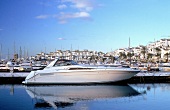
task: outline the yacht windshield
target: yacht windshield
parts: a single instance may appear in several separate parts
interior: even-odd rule
[[[59,59],[61,60],[57,60],[54,66],[62,66],[75,65],[79,65],[77,63],[72,60]]]

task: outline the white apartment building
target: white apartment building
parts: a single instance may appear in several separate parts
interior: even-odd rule
[[[139,47],[133,47],[132,50],[134,54],[135,55],[139,55],[141,51],[141,48]]]
[[[93,51],[84,50],[82,51],[78,50],[72,51],[68,50],[64,51],[58,50],[55,52],[50,52],[49,54],[42,52],[36,55],[36,58],[39,59],[47,59],[52,60],[56,58],[62,58],[69,59],[82,60],[89,59],[92,55],[99,56],[103,56],[105,55],[101,52]]]
[[[161,39],[155,42],[151,42],[145,47],[147,48],[146,53],[150,53],[154,55],[158,54],[157,53],[156,48],[159,48],[161,51],[160,50],[161,58],[165,58],[166,57],[165,54],[168,53],[170,54],[170,39]],[[142,47],[144,46],[141,45],[137,47],[132,47],[131,50],[132,53],[133,51],[134,55],[135,56],[141,55],[140,56],[140,58],[144,58],[143,54],[141,54],[142,50]],[[127,48],[122,48],[118,49],[111,53],[114,53],[114,56],[119,56],[120,51],[121,52],[123,53],[123,52],[127,54],[129,51]]]
[[[156,42],[152,42],[150,43],[146,46],[147,48],[147,52],[155,55],[156,53],[155,46],[156,48]],[[158,42],[158,44],[159,44],[159,43]]]
[[[121,51],[121,53],[125,53],[127,49],[125,48],[122,48],[118,49],[111,53],[114,53],[112,55],[117,57],[118,55],[119,57]]]
[[[158,47],[162,48],[165,47],[170,47],[170,39],[161,39],[158,41],[156,41],[155,46]]]

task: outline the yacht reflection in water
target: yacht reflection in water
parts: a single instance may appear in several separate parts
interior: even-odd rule
[[[92,85],[80,86],[82,85],[77,86],[73,85],[75,86],[69,85],[71,86],[52,85],[50,85],[45,86],[26,86],[26,90],[28,94],[29,94],[31,98],[35,98],[36,100],[35,106],[36,108],[43,107],[48,107],[61,108],[72,106],[73,106],[73,104],[79,101],[89,100],[102,99],[108,99],[122,97],[130,97],[135,95],[139,95],[139,92],[138,92],[128,85]]]

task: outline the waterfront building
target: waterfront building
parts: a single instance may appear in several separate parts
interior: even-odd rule
[[[131,55],[131,60],[140,60],[147,61],[145,60],[153,61],[151,60],[156,61],[165,61],[166,59],[170,59],[169,57],[170,55],[170,39],[161,39],[159,40],[154,42],[150,42],[148,45],[144,46],[145,45],[140,45],[136,47],[131,47],[130,51],[128,48],[121,48],[117,49],[114,51],[110,52],[110,54],[116,57],[118,57],[122,59],[122,58],[124,59],[128,59],[128,56]]]
[[[45,52],[41,52],[37,54],[35,55],[37,56],[32,56],[28,59],[37,60],[53,60],[57,58],[74,59],[72,60],[81,61],[102,61],[111,59],[111,57],[113,57],[121,61],[122,60],[126,61],[127,60],[129,59],[133,61],[142,61],[140,60],[146,61],[150,61],[157,62],[161,61],[165,62],[169,61],[170,57],[170,39],[163,38],[165,39],[161,39],[154,42],[149,42],[146,46],[142,45],[136,46],[138,47],[124,48],[120,48],[110,52],[105,53],[100,51],[99,52],[95,51],[89,51],[88,49],[80,50],[57,50],[54,52],[47,53]],[[15,54],[14,56],[14,60],[16,61],[20,59],[21,60],[25,59],[23,58],[18,58],[18,54]]]
[[[14,61],[17,61],[18,57],[18,54],[14,54]]]

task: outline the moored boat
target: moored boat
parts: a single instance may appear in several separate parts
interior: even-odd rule
[[[30,73],[23,82],[25,84],[79,84],[98,83],[108,83],[115,82],[128,79],[137,74],[140,70],[128,68],[109,67],[89,65],[79,65],[75,62],[72,60],[61,59],[57,59],[53,61],[47,66],[47,67],[42,70],[32,71]]]

